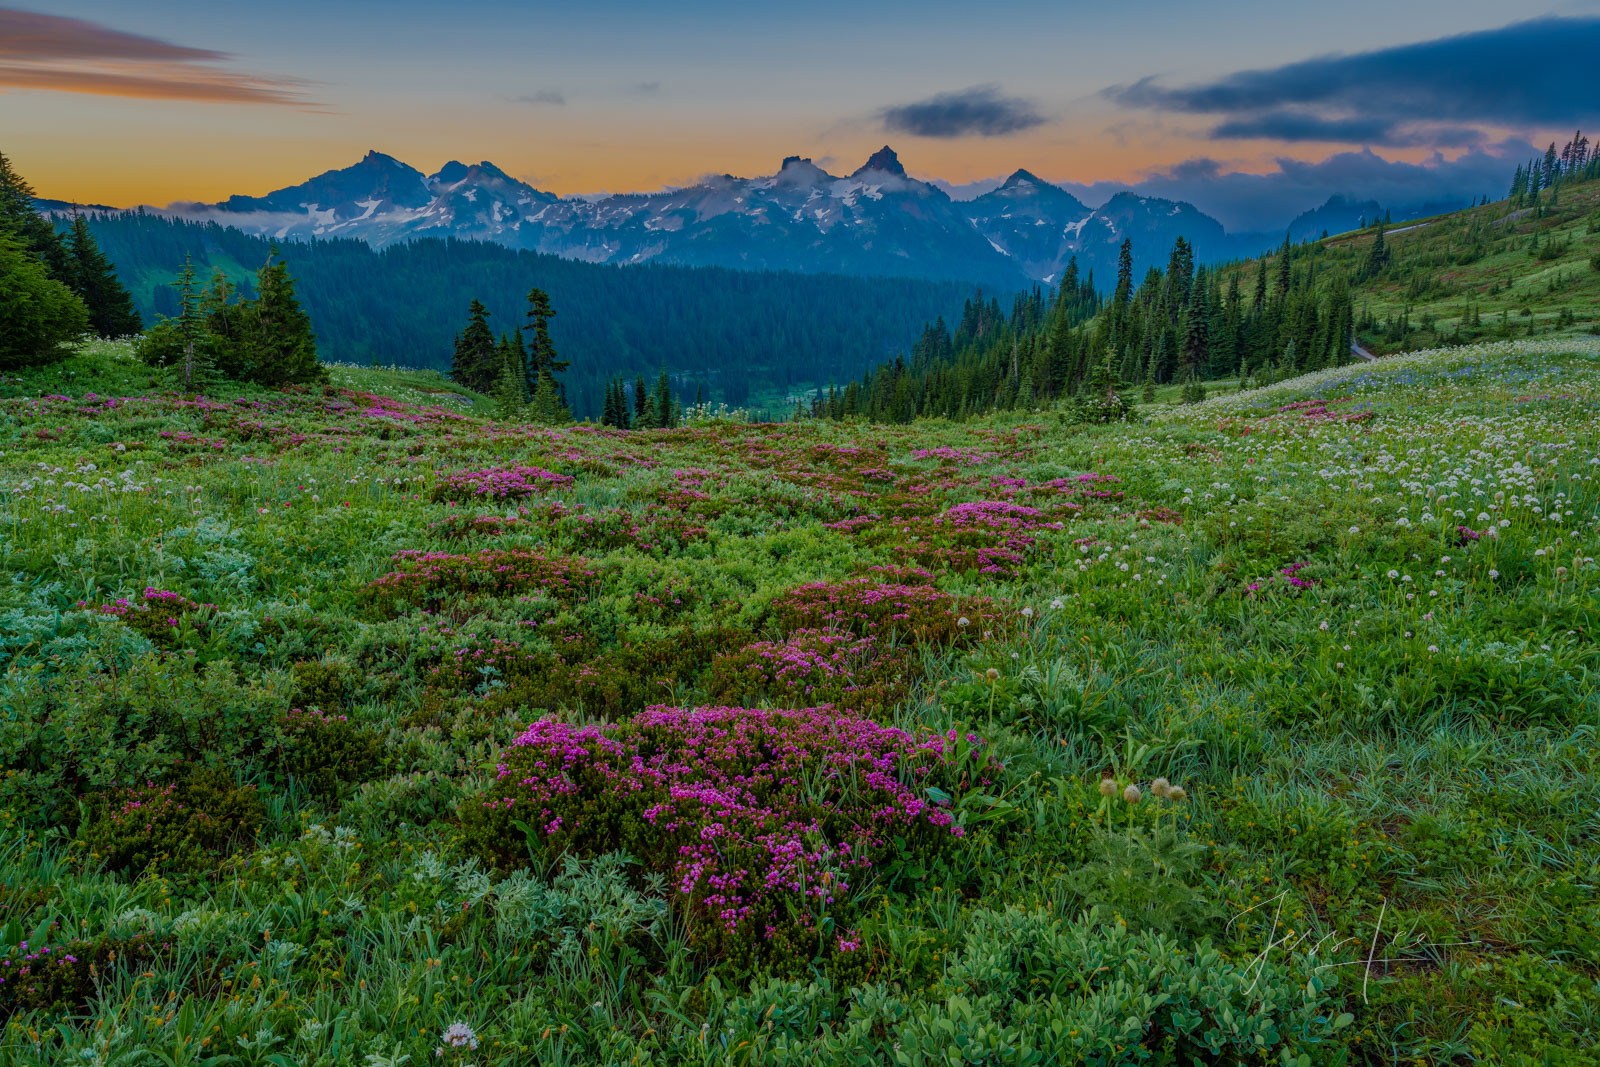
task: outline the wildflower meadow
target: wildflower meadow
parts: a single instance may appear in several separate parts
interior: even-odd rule
[[[1415,1064],[1600,1065],[1600,654],[1600,345],[1529,340],[1411,353],[1089,425],[1055,409],[889,426],[812,419],[754,425],[699,409],[676,429],[529,426],[488,419],[489,402],[432,375],[333,366],[328,385],[177,393],[115,342],[0,380],[0,1061],[8,1064],[321,1065]]]

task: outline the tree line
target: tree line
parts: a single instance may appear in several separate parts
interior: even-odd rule
[[[495,341],[525,323],[529,288],[538,287],[559,309],[560,346],[571,367],[560,377],[566,404],[577,417],[603,418],[606,391],[617,378],[654,377],[665,366],[676,407],[687,407],[697,394],[738,407],[764,404],[764,396],[851,377],[906,345],[924,322],[953,312],[974,289],[954,282],[643,264],[624,266],[586,263],[482,242],[428,238],[375,250],[357,239],[322,239],[285,245],[299,298],[316,326],[317,347],[324,360],[450,370],[454,360],[454,339],[474,298],[482,304]],[[203,277],[221,266],[241,298],[255,294],[254,270],[269,257],[269,241],[221,226],[135,212],[87,217],[94,234],[121,267],[141,308],[170,317],[178,315],[178,292],[170,285],[190,259]]]
[[[1016,296],[1008,316],[994,298],[968,300],[953,334],[941,318],[926,326],[909,359],[894,357],[841,388],[818,391],[809,404],[810,415],[837,418],[860,416],[877,421],[906,422],[918,417],[962,417],[998,410],[1027,409],[1067,400],[1087,418],[1113,417],[1130,409],[1126,390],[1138,389],[1147,401],[1161,384],[1184,383],[1186,400],[1203,398],[1205,381],[1232,376],[1243,382],[1349,363],[1355,319],[1349,278],[1319,276],[1314,258],[1303,257],[1287,237],[1275,256],[1261,258],[1247,287],[1238,268],[1196,266],[1193,247],[1181,236],[1173,245],[1165,270],[1152,266],[1135,286],[1131,240],[1120,245],[1117,279],[1109,299],[1100,297],[1091,276],[1081,277],[1074,259],[1053,295],[1036,289]],[[1377,263],[1366,268],[1381,271],[1386,263],[1380,248]]]
[[[34,210],[35,191],[0,152],[0,367],[14,367],[59,357],[63,345],[88,332],[115,337],[139,333],[142,323],[129,294],[81,214],[74,212],[64,234]]]

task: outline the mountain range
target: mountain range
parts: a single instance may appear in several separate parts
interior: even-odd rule
[[[431,175],[374,150],[358,163],[261,196],[236,195],[215,204],[177,204],[158,212],[223,225],[284,241],[351,236],[378,248],[420,237],[451,237],[483,241],[594,263],[645,263],[959,280],[1007,290],[1058,282],[1071,259],[1109,286],[1123,239],[1132,239],[1136,274],[1165,262],[1175,238],[1187,238],[1201,263],[1254,254],[1281,241],[1281,234],[1233,233],[1189,203],[1122,192],[1095,208],[1025,170],[1017,170],[996,188],[969,200],[956,200],[939,186],[910,177],[894,151],[886,145],[847,176],[834,176],[805,157],[788,156],[772,175],[750,178],[721,174],[688,187],[596,198],[562,198],[512,177],[491,163],[449,163]],[[1377,214],[1377,205],[1337,197],[1296,219],[1289,232],[1297,241],[1352,228]],[[62,210],[58,202],[42,202],[44,210]]]

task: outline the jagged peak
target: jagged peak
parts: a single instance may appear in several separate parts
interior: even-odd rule
[[[869,171],[880,171],[902,177],[906,177],[906,172],[894,150],[890,146],[885,145],[871,156],[852,176]]]
[[[1015,188],[1024,184],[1044,185],[1049,184],[1025,169],[1019,168],[1010,175],[1001,185],[1001,189]]]

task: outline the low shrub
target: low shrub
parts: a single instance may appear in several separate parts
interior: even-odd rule
[[[432,499],[437,502],[470,502],[478,500],[517,500],[573,485],[573,477],[530,466],[516,466],[508,468],[489,468],[478,470],[462,470],[445,475],[432,491]]]
[[[884,583],[870,576],[836,582],[813,582],[776,597],[771,607],[773,618],[787,632],[808,629],[832,629],[884,639],[894,636],[906,641],[937,644],[970,644],[1007,627],[1010,617],[1002,601],[980,596],[960,600],[929,585]]]
[[[25,940],[0,951],[0,1019],[22,1011],[36,1011],[48,1014],[75,1014],[86,1010],[100,986],[115,969],[141,966],[170,946],[141,935],[129,938],[82,939],[61,943],[32,946]]]
[[[215,604],[196,602],[177,593],[147,586],[137,599],[122,598],[95,606],[81,600],[77,606],[114,619],[146,637],[159,648],[168,649],[179,647],[184,628],[203,629],[206,619],[216,608]]]
[[[782,641],[758,641],[738,651],[718,656],[712,665],[709,689],[714,699],[736,703],[776,702],[789,707],[804,707],[827,703],[865,714],[886,710],[904,698],[913,671],[907,649],[886,647],[873,636],[860,637],[838,630],[797,630]]]
[[[251,841],[264,816],[264,806],[254,786],[239,786],[226,770],[202,770],[168,783],[116,788],[97,794],[87,801],[88,814],[76,840],[88,861],[102,863],[111,871],[141,871],[152,866],[163,873],[198,873],[213,869],[218,859],[237,843]]]
[[[353,724],[343,714],[327,714],[315,708],[292,708],[283,722],[285,743],[279,754],[278,767],[280,773],[294,780],[316,797],[327,800],[336,798],[344,785],[367,780],[378,775],[383,753],[382,739],[377,733]]]
[[[366,586],[366,596],[382,609],[397,601],[421,605],[452,603],[463,597],[500,597],[540,594],[558,602],[579,599],[591,588],[598,574],[584,558],[553,557],[528,549],[485,549],[475,553],[459,554],[405,550],[392,557],[399,567]]]
[[[504,868],[569,854],[590,858],[620,848],[669,879],[696,946],[736,965],[764,963],[787,969],[847,945],[853,899],[872,875],[887,879],[898,864],[923,863],[958,844],[964,832],[943,804],[983,784],[997,771],[973,738],[907,732],[821,708],[786,711],[720,707],[696,709],[656,706],[621,724],[582,726],[539,719],[505,752],[493,786],[461,809],[468,840],[486,860]]]

